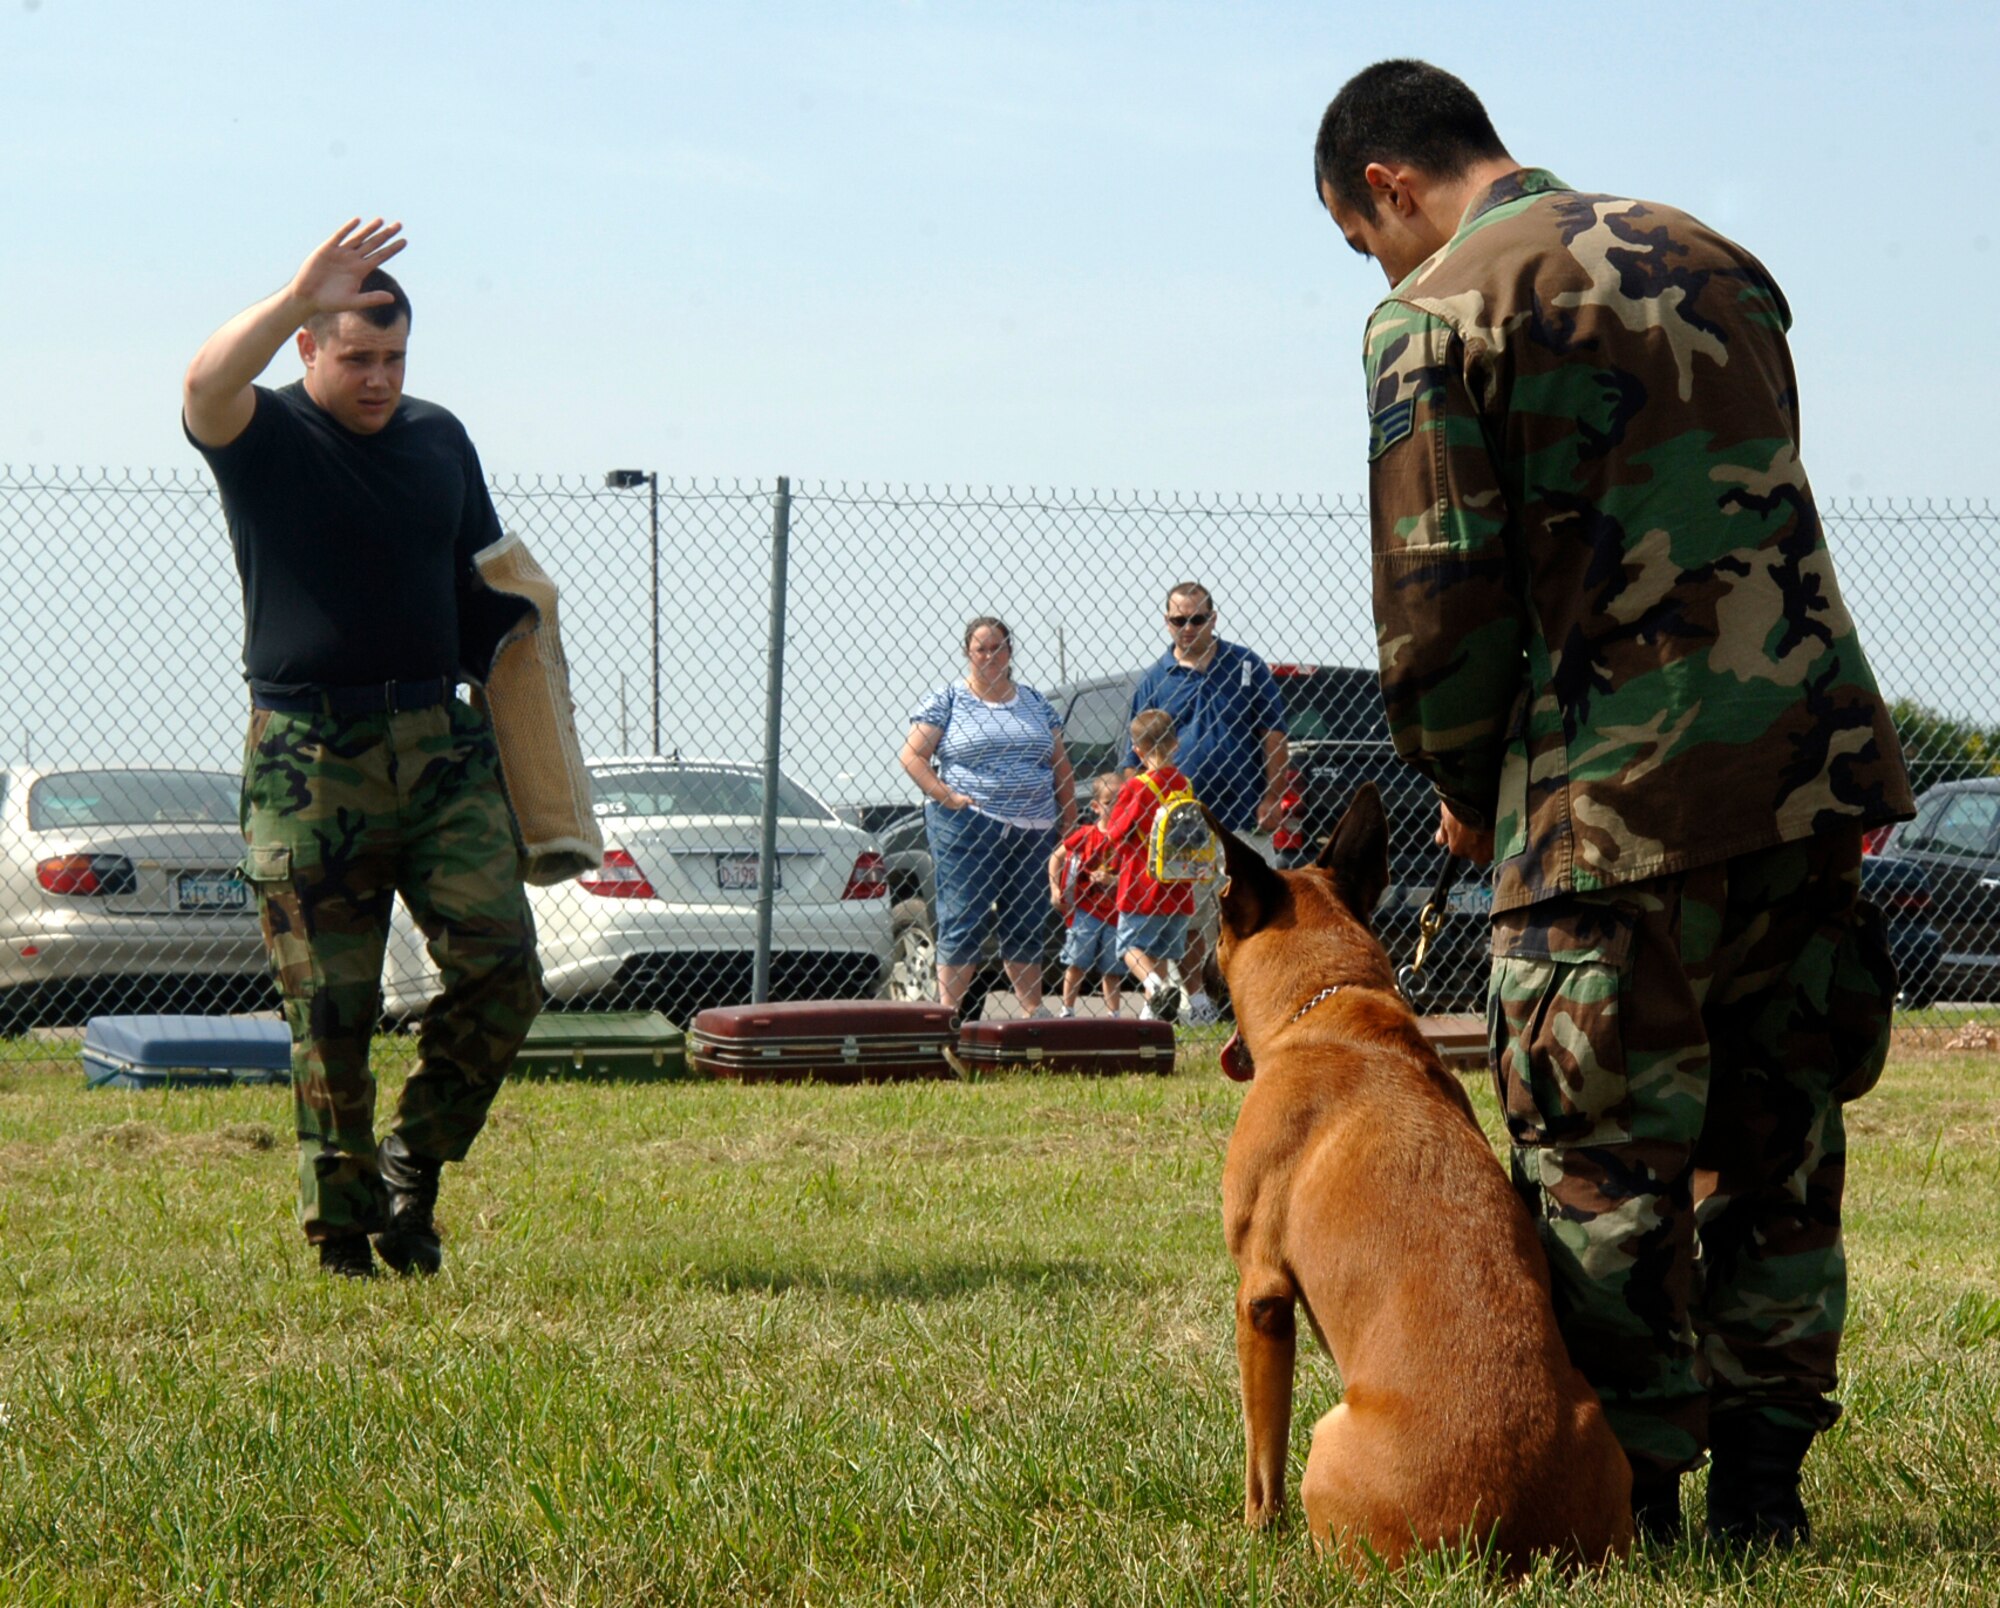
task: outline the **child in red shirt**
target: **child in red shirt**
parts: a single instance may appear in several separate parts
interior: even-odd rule
[[[1171,957],[1183,953],[1188,923],[1195,909],[1193,886],[1185,883],[1161,883],[1150,874],[1147,862],[1149,831],[1164,797],[1190,784],[1171,761],[1179,743],[1174,718],[1162,709],[1146,709],[1134,718],[1128,730],[1141,770],[1124,783],[1104,832],[1119,852],[1118,945],[1128,969],[1140,978],[1146,997],[1140,1016],[1172,1022],[1179,1012],[1182,996]]]
[[[1051,902],[1066,913],[1067,930],[1061,956],[1065,964],[1061,1017],[1072,1018],[1085,975],[1098,972],[1110,1015],[1119,1016],[1119,996],[1126,968],[1118,953],[1116,895],[1117,857],[1104,831],[1120,785],[1117,774],[1098,775],[1092,786],[1092,807],[1097,823],[1081,825],[1064,840],[1049,860]]]

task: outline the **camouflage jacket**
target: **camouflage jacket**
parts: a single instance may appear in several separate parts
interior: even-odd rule
[[[1455,236],[1380,303],[1366,332],[1375,612],[1384,696],[1397,749],[1467,821],[1496,829],[1495,908],[1631,882],[1805,837],[1838,817],[1870,825],[1907,817],[1912,801],[1897,739],[1842,600],[1799,456],[1797,399],[1783,294],[1756,259],[1686,215],[1652,204],[1572,191],[1541,169],[1501,178],[1470,205]]]

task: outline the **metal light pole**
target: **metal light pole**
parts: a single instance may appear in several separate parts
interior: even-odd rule
[[[634,489],[643,484],[649,488],[651,653],[651,754],[657,756],[661,751],[661,649],[659,500],[657,472],[632,469],[616,469],[605,473],[604,482],[608,488],[622,490]]]

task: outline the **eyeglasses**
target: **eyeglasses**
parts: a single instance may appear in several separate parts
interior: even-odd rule
[[[1177,629],[1205,626],[1213,617],[1213,611],[1199,613],[1184,615],[1176,615],[1170,614],[1165,617],[1168,624]]]

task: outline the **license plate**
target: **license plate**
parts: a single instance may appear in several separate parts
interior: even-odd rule
[[[1483,885],[1454,889],[1448,899],[1449,908],[1454,912],[1484,915],[1490,914],[1492,907],[1492,889]]]
[[[759,857],[754,855],[717,856],[717,877],[719,889],[726,891],[755,891],[759,885]],[[773,861],[773,890],[782,886],[782,862]]]
[[[239,910],[248,908],[248,886],[240,877],[226,873],[183,873],[178,876],[175,885],[176,907],[183,910]]]

